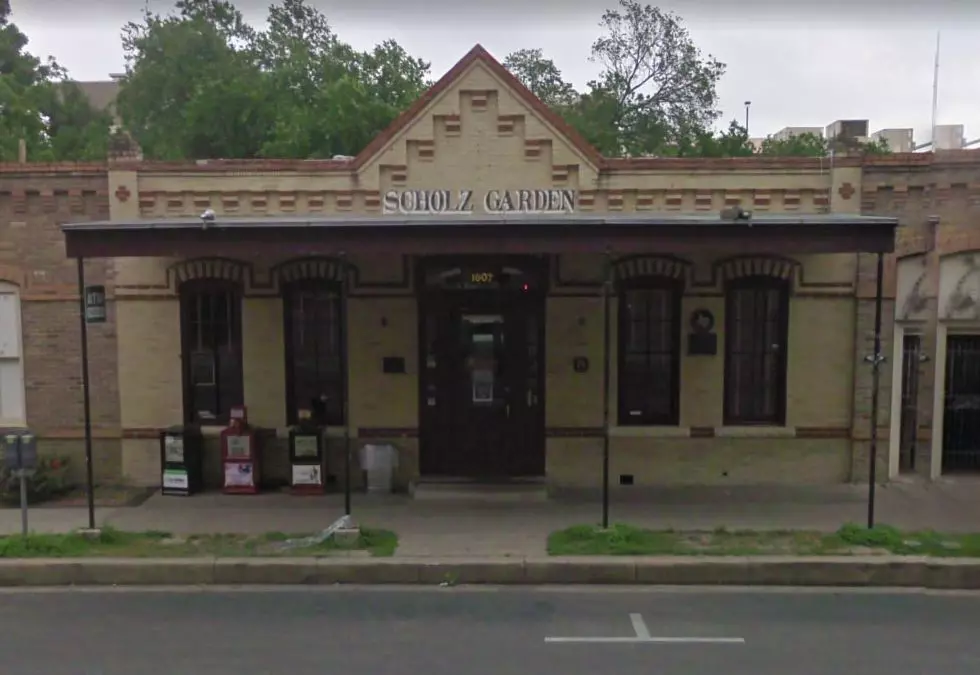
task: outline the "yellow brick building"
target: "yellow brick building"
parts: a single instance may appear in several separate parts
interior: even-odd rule
[[[206,458],[209,483],[220,480],[215,438],[234,405],[246,404],[250,422],[266,430],[265,475],[272,482],[289,480],[284,438],[304,409],[325,423],[332,438],[326,471],[340,481],[344,447],[389,441],[400,450],[399,486],[449,478],[487,481],[536,480],[556,488],[598,486],[604,446],[609,450],[611,481],[625,485],[740,483],[835,483],[859,477],[866,449],[864,346],[873,299],[861,293],[869,258],[893,249],[895,219],[860,216],[861,160],[679,160],[602,158],[478,46],[358,157],[323,161],[203,161],[192,164],[114,163],[109,170],[110,220],[65,225],[69,257],[112,259],[111,303],[117,332],[122,474],[130,483],[160,482],[159,430],[177,424],[199,424],[210,441]]]

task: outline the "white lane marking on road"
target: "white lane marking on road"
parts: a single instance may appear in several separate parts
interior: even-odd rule
[[[660,637],[652,636],[647,638],[633,637],[545,637],[544,642],[549,643],[600,643],[623,644],[658,643],[665,644],[745,644],[744,638],[675,637]]]
[[[665,637],[652,636],[641,614],[631,612],[629,616],[636,636],[621,637],[544,637],[545,643],[591,643],[632,644],[651,643],[662,644],[744,644],[746,639],[739,637]]]
[[[641,614],[637,613],[632,613],[629,615],[635,633],[637,638],[644,639],[648,639],[652,637]]]

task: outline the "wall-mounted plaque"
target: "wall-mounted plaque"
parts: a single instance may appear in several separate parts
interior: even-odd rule
[[[386,374],[404,374],[406,371],[405,361],[404,357],[388,356],[382,358],[382,372]]]
[[[717,336],[714,332],[715,320],[713,313],[709,310],[702,308],[694,310],[691,314],[689,323],[690,331],[688,338],[688,355],[717,355]]]
[[[90,324],[103,323],[106,321],[106,290],[104,286],[100,285],[94,285],[92,286],[86,286],[84,290],[85,308],[85,321]]]

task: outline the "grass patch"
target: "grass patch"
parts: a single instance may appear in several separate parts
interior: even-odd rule
[[[870,530],[860,525],[848,524],[833,533],[806,531],[758,531],[717,529],[713,531],[690,531],[652,530],[616,523],[606,530],[591,525],[579,525],[554,532],[549,536],[547,544],[548,553],[555,556],[608,555],[750,556],[755,555],[915,555],[941,557],[980,557],[980,534],[953,534],[930,531],[901,531],[891,526],[881,525]]]
[[[283,544],[288,540],[306,538],[310,533],[291,534],[275,532],[259,535],[221,534],[195,535],[183,537],[157,531],[126,532],[110,528],[102,528],[98,537],[86,537],[79,533],[57,534],[37,534],[0,536],[0,558],[29,558],[120,557],[190,557],[205,556],[228,557],[277,556],[302,556],[321,557],[359,554],[384,557],[394,555],[398,542],[397,535],[391,531],[368,528],[362,529],[357,540],[350,542],[338,542],[332,538],[314,546],[287,548]]]

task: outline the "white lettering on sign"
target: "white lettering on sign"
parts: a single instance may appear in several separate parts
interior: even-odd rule
[[[468,215],[474,212],[473,190],[389,190],[384,195],[382,206],[384,214],[421,215]],[[482,199],[484,211],[491,214],[574,214],[577,194],[575,190],[553,189],[535,190],[489,190]]]

